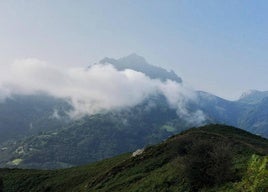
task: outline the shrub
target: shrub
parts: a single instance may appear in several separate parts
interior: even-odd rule
[[[222,184],[232,179],[232,155],[227,145],[223,143],[219,143],[215,144],[207,141],[199,141],[194,143],[188,153],[184,159],[184,163],[185,167],[183,172],[185,177],[189,184],[192,191],[197,191],[205,187],[209,187]]]
[[[256,192],[254,191],[261,192],[268,191],[268,156],[264,157],[256,156],[258,155],[253,155],[249,163],[247,171],[241,182],[237,183],[236,187],[236,191],[241,192]]]

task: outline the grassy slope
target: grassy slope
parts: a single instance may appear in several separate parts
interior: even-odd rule
[[[268,140],[264,139],[241,130],[226,126],[216,125],[211,125],[200,128],[188,130],[178,135],[172,137],[161,144],[149,147],[140,155],[132,158],[130,154],[126,154],[85,166],[61,170],[46,171],[30,170],[19,170],[1,169],[0,174],[4,181],[5,191],[12,191],[16,192],[23,191],[27,192],[50,191],[64,192],[71,191],[79,192],[80,191],[96,191],[100,192],[105,191],[182,191],[188,191],[189,187],[187,182],[182,175],[183,163],[183,157],[180,152],[185,150],[184,146],[190,145],[195,142],[204,140],[215,144],[215,145],[224,143],[229,146],[233,156],[234,165],[233,169],[236,174],[235,181],[209,189],[204,189],[204,191],[217,191],[221,190],[238,191],[238,187],[248,184],[244,177],[248,174],[248,164],[255,153],[261,162],[261,156],[268,155]],[[263,172],[265,178],[267,172]]]

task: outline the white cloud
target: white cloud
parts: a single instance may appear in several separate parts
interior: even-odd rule
[[[194,110],[188,110],[187,104],[196,102],[197,100],[195,92],[190,89],[189,89],[181,84],[179,84],[173,81],[168,80],[163,84],[159,85],[162,92],[165,96],[171,108],[173,108],[177,110],[177,114],[180,118],[185,120],[189,125],[190,126],[194,126],[202,124],[205,120],[206,118],[202,111],[200,110],[192,111]]]
[[[74,110],[68,113],[73,117],[80,117],[87,114],[90,115],[103,111],[126,107],[131,107],[139,103],[152,94],[163,93],[167,99],[171,107],[176,108],[179,116],[190,119],[193,114],[189,113],[184,105],[190,100],[194,100],[194,95],[192,91],[185,88],[181,84],[171,81],[162,82],[159,80],[153,80],[146,76],[142,73],[131,70],[118,71],[111,65],[95,65],[87,69],[81,68],[62,68],[50,65],[43,61],[36,59],[26,59],[16,61],[5,69],[2,69],[5,73],[0,80],[0,89],[2,93],[2,97],[13,94],[34,94],[38,92],[44,92],[56,97],[66,99],[73,106]]]

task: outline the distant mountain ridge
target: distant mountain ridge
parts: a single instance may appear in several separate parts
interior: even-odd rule
[[[134,54],[129,55],[129,56],[118,59],[118,60],[106,57],[99,62],[102,64],[112,64],[117,70],[121,71],[127,69],[131,69],[140,72],[144,73],[144,74],[153,79],[159,79],[163,81],[167,80],[167,79],[178,82],[178,83],[182,83],[182,79],[173,71],[168,72],[168,71],[160,67],[158,67],[148,64],[146,60],[142,57],[134,53]]]
[[[266,92],[255,91],[249,95],[245,96],[240,99],[236,101],[229,101],[206,92],[198,91],[197,94],[199,99],[198,100],[197,108],[203,111],[207,116],[208,120],[213,122],[222,123],[238,127],[262,136],[268,138],[268,96],[266,96]],[[257,93],[257,96],[254,94]]]
[[[250,90],[246,92],[241,95],[238,101],[241,102],[245,103],[254,104],[260,102],[261,102],[261,100],[267,97],[268,97],[268,91],[262,91],[254,90]]]

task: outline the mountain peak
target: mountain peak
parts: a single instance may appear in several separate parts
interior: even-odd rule
[[[123,57],[124,58],[137,58],[145,60],[145,58],[135,53],[132,53],[127,56]]]
[[[152,79],[159,79],[162,81],[171,80],[180,83],[182,82],[182,79],[179,77],[177,75],[174,71],[170,71],[170,72],[165,69],[164,68],[155,66],[148,63],[143,57],[136,54],[137,53],[133,53],[125,57],[120,58],[116,60],[116,59],[106,57],[99,62],[102,64],[110,64],[114,66],[117,70],[122,71],[126,69],[131,69],[143,73]]]
[[[240,99],[242,99],[252,95],[258,94],[260,91],[252,89],[251,89],[249,90],[248,90],[244,92],[243,92],[239,98]]]
[[[253,103],[257,103],[264,99],[266,97],[268,97],[268,91],[251,90],[249,90],[245,92],[240,96],[239,101],[241,102],[253,104]]]
[[[136,62],[138,64],[146,64],[144,63],[148,64],[144,57],[141,56],[135,53],[133,53],[125,57],[120,58],[120,60],[129,60],[133,62]]]

